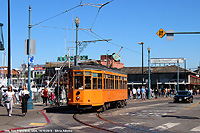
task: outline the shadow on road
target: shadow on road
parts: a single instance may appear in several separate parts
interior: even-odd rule
[[[161,117],[173,117],[179,119],[200,119],[200,118],[196,117],[186,116],[177,116],[173,115],[175,116],[171,115],[164,115]]]

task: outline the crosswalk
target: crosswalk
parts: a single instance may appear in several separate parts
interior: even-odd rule
[[[125,126],[113,125],[113,126],[108,128],[106,125],[108,124],[107,122],[99,121],[100,122],[96,122],[91,125],[95,126],[99,126],[104,127],[104,124],[106,129],[106,127],[110,130],[121,130],[128,129],[128,127],[141,126],[140,128],[142,128],[142,126],[146,127],[145,124],[145,122],[133,123],[134,122],[130,123],[120,123]],[[167,123],[162,124],[158,125],[157,125],[154,127],[147,129],[145,127],[145,130],[154,131],[166,131],[172,129],[171,131],[173,131],[173,129],[179,129],[178,125],[179,126],[185,126],[180,123],[176,123],[169,122]],[[82,125],[84,126],[76,125],[78,126],[72,126],[68,129],[75,130],[80,130],[86,128],[92,128],[87,126]],[[189,133],[190,132],[200,132],[200,125],[199,125],[195,127],[192,127],[192,129],[187,129]]]
[[[164,124],[163,124],[153,128],[148,129],[151,130],[160,130],[158,131],[168,130],[172,128],[176,128],[175,127],[182,124],[180,123],[166,123]],[[198,126],[193,128],[189,131],[194,132],[200,132],[200,126]]]
[[[154,128],[149,129],[151,130],[167,130],[180,124],[181,123],[168,123],[161,125]]]

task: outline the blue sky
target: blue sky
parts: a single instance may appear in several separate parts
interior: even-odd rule
[[[121,61],[126,67],[137,66],[141,66],[141,46],[137,43],[141,41],[144,42],[144,65],[147,66],[147,51],[148,45],[151,49],[151,58],[175,58],[182,57],[187,59],[187,68],[195,68],[199,65],[200,59],[199,49],[200,35],[174,35],[174,41],[166,41],[166,37],[160,38],[155,34],[161,27],[165,30],[173,30],[176,32],[200,31],[199,20],[200,4],[200,0],[194,0],[190,1],[186,0],[170,0],[166,1],[156,0],[115,0],[110,3],[102,7],[91,30],[95,33],[95,35],[88,31],[79,31],[79,41],[86,41],[98,39],[112,39],[111,43],[103,42],[90,43],[80,55],[87,55],[92,59],[100,59],[100,55],[106,54],[109,49],[109,54],[116,53],[119,51],[121,46],[125,47],[120,51]],[[73,36],[73,30],[67,30],[43,27],[43,26],[73,29],[72,22],[74,25],[74,19],[78,16],[80,20],[80,28],[90,29],[97,14],[98,8],[84,5],[61,15],[32,27],[31,34],[31,38],[36,40],[36,47],[35,64],[45,64],[46,61],[56,61],[58,56],[65,56],[65,39],[71,42],[75,39],[75,31]],[[31,24],[36,24],[55,15],[59,14],[80,4],[81,0],[61,0],[57,1],[53,0],[11,0],[11,44],[12,68],[18,68],[22,62],[27,63],[27,55],[25,55],[25,40],[28,36],[28,14],[29,4],[32,8]],[[0,0],[0,23],[4,24],[3,28],[5,45],[7,49],[7,18],[7,0]],[[82,4],[89,3],[95,3],[102,4],[107,2],[110,0],[82,0]],[[3,52],[1,52],[0,57],[1,61],[0,64],[2,64],[2,56]],[[72,43],[67,43],[69,47],[73,47]],[[72,49],[70,53],[72,55]]]

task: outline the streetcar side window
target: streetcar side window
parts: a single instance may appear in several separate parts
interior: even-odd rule
[[[97,73],[93,73],[93,89],[97,89]]]
[[[98,89],[102,89],[102,73],[98,73]]]
[[[122,77],[120,75],[119,80],[119,89],[123,89],[122,86]]]
[[[118,76],[115,76],[115,89],[118,89]]]
[[[115,76],[111,75],[111,88],[109,89],[114,89],[114,77]]]
[[[85,76],[85,89],[91,89],[91,76]]]

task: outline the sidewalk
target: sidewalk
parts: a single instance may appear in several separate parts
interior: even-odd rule
[[[44,126],[49,123],[50,123],[49,119],[47,117],[43,112],[44,107],[42,103],[36,103],[38,104],[34,104],[34,106],[32,110],[28,110],[26,116],[22,117],[22,115],[21,104],[15,104],[13,107],[13,112],[11,117],[8,116],[7,113],[6,107],[4,107],[0,106],[0,132],[4,132],[7,131],[23,129],[32,128]]]
[[[140,98],[141,99],[136,99],[130,98],[132,99],[127,100],[127,103],[140,102],[145,102],[146,100],[146,102],[150,101],[163,100],[170,100],[170,98],[173,102],[173,96],[171,97],[157,97],[157,100],[155,97],[151,97],[151,99],[147,99],[143,100]]]

